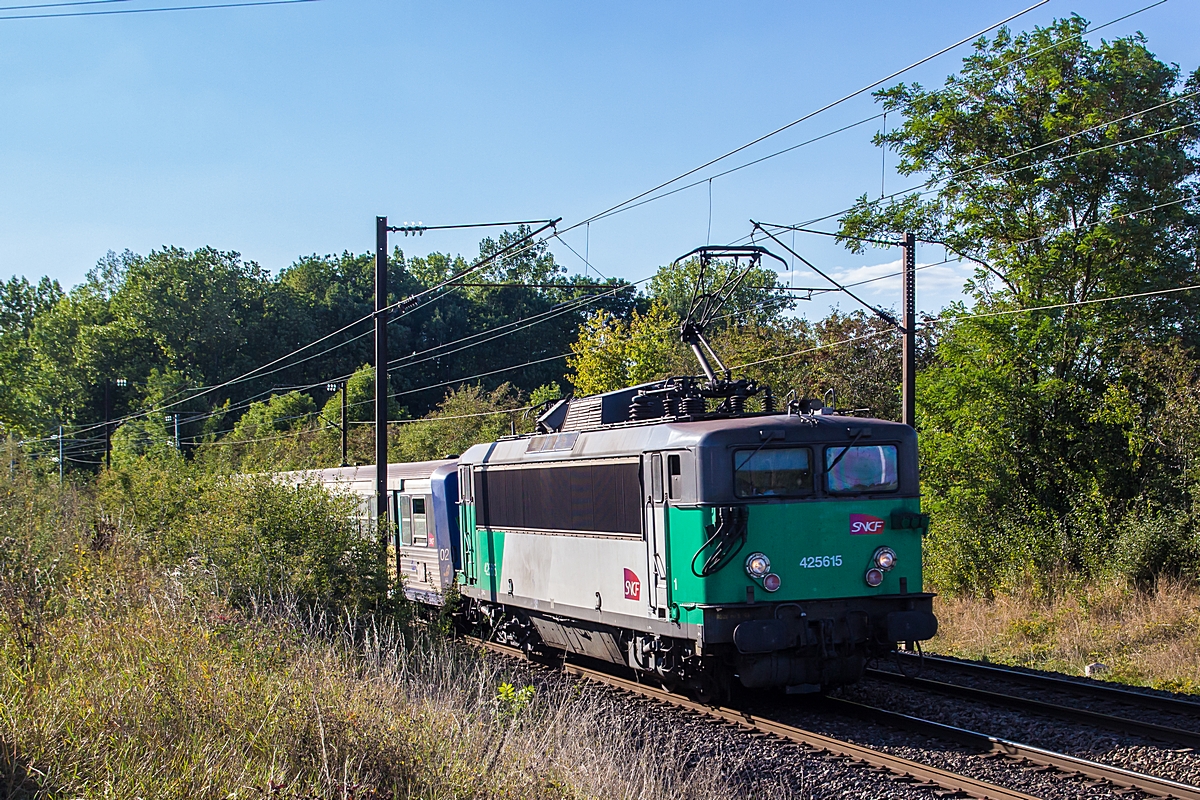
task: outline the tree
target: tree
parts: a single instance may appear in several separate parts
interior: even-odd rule
[[[13,428],[26,433],[35,431],[40,420],[38,410],[32,403],[27,384],[31,380],[34,355],[30,342],[38,317],[48,312],[63,296],[63,291],[57,282],[44,277],[35,286],[23,277],[14,277],[0,285],[0,374],[5,377],[0,383],[0,427]]]
[[[486,392],[478,385],[463,385],[449,391],[436,410],[421,419],[403,423],[397,428],[392,445],[393,452],[398,451],[398,459],[405,461],[431,460],[457,456],[474,444],[492,441],[510,433],[510,424],[524,432],[532,429],[532,419],[516,410],[524,405],[522,395],[510,384],[505,383],[491,392]]]
[[[714,292],[739,269],[744,269],[746,265],[736,266],[732,260],[714,260],[706,267],[702,280],[699,258],[693,258],[681,263],[660,267],[651,280],[648,294],[651,300],[662,303],[681,320],[687,316],[698,282],[700,292]],[[714,330],[736,321],[740,324],[766,322],[778,319],[781,313],[791,308],[795,303],[789,298],[781,296],[777,290],[780,286],[775,271],[759,265],[750,270],[713,321]]]
[[[571,345],[572,354],[566,361],[573,372],[569,377],[577,395],[581,396],[610,391],[678,374],[689,374],[695,369],[675,370],[684,353],[690,354],[680,342],[679,331],[680,320],[664,302],[655,301],[644,315],[634,310],[627,322],[602,311],[598,312],[580,327],[578,339]]]
[[[1084,37],[1087,22],[1076,16],[1016,37],[1003,30],[992,40],[981,39],[959,73],[935,91],[904,84],[877,93],[886,110],[903,114],[905,123],[875,141],[900,153],[899,172],[926,175],[926,191],[872,201],[864,196],[842,221],[841,231],[851,249],[861,249],[854,237],[916,231],[920,239],[940,242],[979,265],[970,288],[977,318],[961,306],[943,315],[934,362],[918,378],[918,418],[926,492],[938,518],[932,543],[942,585],[990,588],[1015,576],[1101,568],[1123,517],[1146,488],[1145,477],[1126,447],[1135,419],[1118,411],[1139,368],[1130,361],[1128,343],[1191,349],[1200,335],[1200,296],[1189,292],[1096,303],[1103,299],[1196,284],[1198,215],[1189,199],[1197,192],[1200,77],[1156,60],[1139,34],[1092,47]]]
[[[230,439],[235,442],[243,442],[259,439],[268,438],[304,427],[312,418],[316,412],[316,405],[311,396],[297,391],[293,391],[285,394],[274,394],[266,401],[251,403],[247,411],[234,426],[230,434]]]

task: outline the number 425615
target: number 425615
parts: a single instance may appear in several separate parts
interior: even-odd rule
[[[843,558],[840,554],[838,555],[812,556],[801,558],[799,566],[806,569],[832,567],[837,567],[842,566]]]

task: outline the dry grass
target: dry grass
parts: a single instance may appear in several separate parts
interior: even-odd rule
[[[149,465],[141,472],[117,475],[97,492],[63,489],[24,472],[0,483],[0,798],[338,798],[703,798],[769,794],[763,787],[730,783],[738,758],[714,759],[708,743],[620,700],[543,672],[540,677],[396,621],[410,619],[410,610],[369,594],[378,569],[344,557],[345,513],[337,505],[288,490],[226,496],[197,478],[183,494],[164,469]],[[344,585],[364,587],[357,602],[320,602],[344,594]],[[304,598],[304,602],[261,599],[271,593]],[[263,580],[260,562],[269,565],[277,580]],[[327,549],[342,557],[318,558]]]
[[[732,794],[714,766],[692,756],[692,744],[629,713],[622,704],[563,680],[537,681],[534,691],[519,691],[531,680],[508,665],[435,638],[409,646],[390,627],[329,621],[278,606],[249,618],[196,587],[204,581],[170,579],[134,569],[110,570],[73,599],[72,611],[59,617],[44,636],[39,660],[27,668],[14,645],[4,645],[0,676],[0,796],[115,798],[365,798],[720,797]]]
[[[1082,675],[1085,666],[1096,661],[1110,667],[1106,679],[1182,692],[1200,693],[1200,592],[1193,583],[1162,579],[1153,589],[1140,590],[1118,582],[1066,586],[1050,598],[1028,591],[989,598],[939,597],[936,608],[941,630],[927,649],[945,654]]]

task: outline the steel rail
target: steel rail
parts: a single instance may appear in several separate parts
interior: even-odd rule
[[[1176,713],[1200,716],[1200,702],[1182,698],[1151,694],[1098,682],[1092,680],[1082,681],[1050,674],[1023,671],[998,665],[967,661],[925,654],[922,658],[930,664],[984,677],[997,677],[1031,686],[1056,690]],[[901,655],[905,658],[917,659],[918,655]]]
[[[934,680],[874,669],[869,669],[866,674],[871,678],[927,690],[945,695],[1043,714],[1079,723],[1094,725],[1116,731],[1143,736],[1165,742],[1182,744],[1200,750],[1200,733],[1104,713],[1062,705],[1056,703]]]
[[[908,730],[928,736],[955,742],[1022,762],[1028,762],[1089,778],[1095,781],[1127,789],[1134,789],[1153,796],[1178,800],[1200,800],[1200,788],[1020,743],[957,727],[843,699],[828,697],[824,700],[827,707],[842,713]]]
[[[565,673],[664,703],[756,733],[783,739],[837,757],[857,762],[892,773],[902,780],[914,781],[916,785],[965,795],[982,800],[1037,800],[1031,795],[863,746],[785,724],[734,709],[701,704],[676,694],[575,664],[564,663],[561,668]],[[472,637],[462,638],[502,654],[523,659],[527,656],[522,650]]]

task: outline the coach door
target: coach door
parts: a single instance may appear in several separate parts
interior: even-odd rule
[[[658,616],[665,617],[668,603],[667,584],[667,552],[666,548],[667,530],[667,498],[664,454],[651,452],[643,457],[644,528],[646,533],[648,556],[648,594],[650,607]]]

